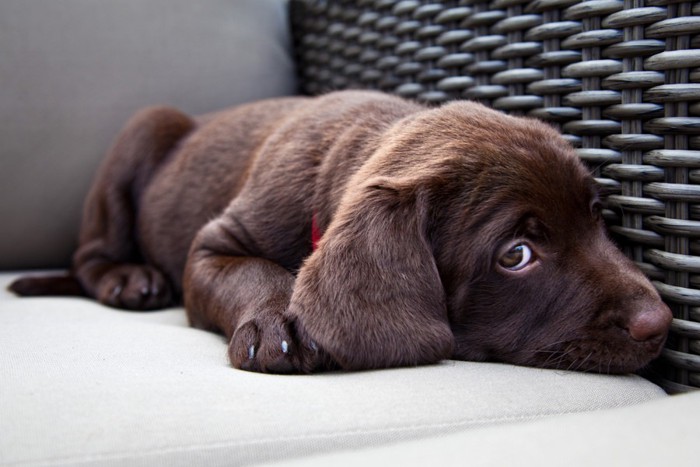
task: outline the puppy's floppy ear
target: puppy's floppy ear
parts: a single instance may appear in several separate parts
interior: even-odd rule
[[[447,318],[445,294],[427,235],[429,208],[427,196],[412,180],[381,177],[369,180],[347,193],[317,249],[306,262],[299,273],[288,312],[295,318],[299,331],[314,341],[344,369],[363,369],[415,365],[433,363],[452,356],[453,338]]]

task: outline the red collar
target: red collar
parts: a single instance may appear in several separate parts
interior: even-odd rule
[[[322,234],[317,221],[317,216],[314,212],[312,219],[312,230],[311,235],[312,247],[312,251],[315,251],[317,249],[319,241],[321,240]]]

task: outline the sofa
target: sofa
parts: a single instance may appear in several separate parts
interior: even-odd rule
[[[334,62],[335,76],[318,68],[318,50],[333,53],[333,47],[312,41],[320,28],[333,29],[320,15],[329,8],[355,7],[354,2],[307,2],[291,12],[286,0],[122,0],[113,3],[84,0],[3,0],[0,4],[0,238],[0,465],[395,465],[697,465],[697,421],[700,417],[700,391],[669,395],[653,377],[627,374],[615,376],[521,367],[503,364],[448,361],[424,367],[298,376],[257,374],[230,368],[223,337],[189,327],[182,307],[150,312],[132,312],[109,308],[81,297],[18,298],[5,289],[19,274],[44,274],[68,268],[76,242],[82,201],[101,158],[125,119],[141,107],[163,103],[196,114],[262,98],[362,85],[345,78],[366,75]],[[412,97],[439,102],[469,81],[455,79],[440,89],[405,77],[386,85]],[[361,1],[356,4],[397,10],[422,8],[421,2]],[[302,23],[313,29],[314,37],[298,33]],[[357,10],[346,21],[358,21]]]

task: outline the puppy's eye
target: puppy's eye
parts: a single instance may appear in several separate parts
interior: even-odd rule
[[[510,271],[518,271],[523,269],[534,260],[533,253],[530,247],[524,243],[520,243],[515,245],[501,256],[498,262],[501,267]]]

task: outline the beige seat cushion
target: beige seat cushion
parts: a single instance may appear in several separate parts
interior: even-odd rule
[[[698,467],[698,434],[697,424],[700,419],[700,390],[690,393],[651,401],[638,405],[602,411],[565,415],[534,421],[462,431],[454,434],[398,443],[387,446],[308,457],[275,463],[279,467],[339,467],[400,465],[404,467],[438,465],[442,467],[457,466],[483,467],[487,466],[586,467],[595,466],[640,467],[649,466]]]
[[[16,298],[3,290],[13,275],[0,276],[0,463],[80,463],[140,465],[166,464],[171,465],[238,465],[287,459],[346,448],[365,447],[562,414],[619,407],[665,397],[658,387],[637,376],[609,376],[541,370],[504,365],[448,361],[434,366],[365,372],[293,376],[263,375],[234,370],[227,363],[225,342],[220,336],[189,328],[182,309],[141,313],[110,309],[81,298]]]

